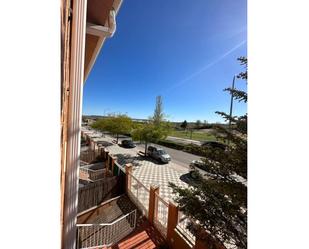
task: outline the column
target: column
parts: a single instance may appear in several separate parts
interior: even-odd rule
[[[156,203],[156,199],[155,195],[156,193],[159,194],[159,186],[155,186],[151,185],[150,188],[149,199],[148,216],[149,223],[153,225],[154,218],[155,216],[156,218],[158,209]]]
[[[130,191],[131,183],[131,176],[130,176],[132,173],[132,165],[133,164],[129,163],[125,165],[126,179],[126,192],[127,194],[129,189]]]
[[[167,241],[170,246],[171,248],[172,246],[172,240],[171,240],[175,229],[178,223],[178,205],[171,201],[169,203],[168,209],[168,213],[167,230]]]

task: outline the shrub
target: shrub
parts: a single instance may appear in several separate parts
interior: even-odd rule
[[[204,155],[201,146],[193,144],[188,144],[190,145],[186,145],[183,150],[183,151],[193,154],[200,156],[203,156]]]
[[[185,146],[181,144],[176,143],[171,141],[165,140],[159,140],[157,143],[157,144],[165,146],[169,148],[171,148],[179,150],[183,150]]]

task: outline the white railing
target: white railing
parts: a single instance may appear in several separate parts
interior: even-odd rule
[[[108,247],[118,242],[129,234],[134,230],[136,226],[137,210],[135,210],[118,219],[111,223],[95,224],[77,224],[78,232],[78,248],[86,249],[101,247]]]
[[[130,180],[130,185],[128,188],[128,195],[130,198],[138,208],[142,211],[143,215],[148,216],[149,204],[149,199],[150,191],[138,180],[131,174],[129,174]]]
[[[190,231],[187,227],[190,221],[189,220],[180,210],[178,213],[178,223],[176,228],[177,228],[180,233],[184,235],[184,236],[190,243],[194,245],[195,243],[196,238]]]
[[[154,223],[155,227],[159,230],[161,234],[165,237],[167,236],[167,232],[168,214],[168,203],[160,196],[156,193],[155,194],[155,206],[154,219]]]

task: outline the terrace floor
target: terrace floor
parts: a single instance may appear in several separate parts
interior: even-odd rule
[[[130,234],[115,245],[107,249],[152,249],[159,248],[159,245],[161,245],[165,243],[164,239],[158,231],[152,226],[150,224],[146,218],[144,217],[140,217],[137,222],[136,229]]]
[[[136,228],[131,233],[114,245],[107,249],[152,249],[159,248],[159,245],[164,244],[165,241],[161,234],[149,223],[146,217],[142,215],[140,211],[137,212]],[[138,208],[130,201],[129,196],[123,195],[89,212],[87,212],[79,218],[77,223],[82,224],[92,224],[109,223],[134,210]],[[94,238],[90,236],[88,239],[83,239],[83,243],[87,244],[89,240],[89,244]],[[96,249],[106,248],[107,247],[98,246]]]
[[[99,207],[89,212],[82,217],[78,218],[77,223],[88,224],[93,224],[108,223],[112,222],[126,214],[136,209],[136,207],[126,195],[123,195],[111,201],[106,201],[106,204]]]

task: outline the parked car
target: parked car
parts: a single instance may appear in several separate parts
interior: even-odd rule
[[[218,148],[224,150],[228,147],[224,144],[216,141],[206,141],[202,143],[202,147]]]
[[[191,178],[196,179],[198,177],[197,172],[199,172],[203,178],[208,179],[213,175],[207,171],[207,166],[203,161],[199,160],[194,160],[190,163],[189,168],[189,173]]]
[[[137,146],[132,142],[134,141],[131,140],[122,140],[121,145],[126,148],[133,148]]]
[[[152,157],[153,158],[162,163],[169,163],[167,162],[171,161],[171,157],[161,148],[156,147],[152,146],[148,146],[147,152],[148,156]]]

